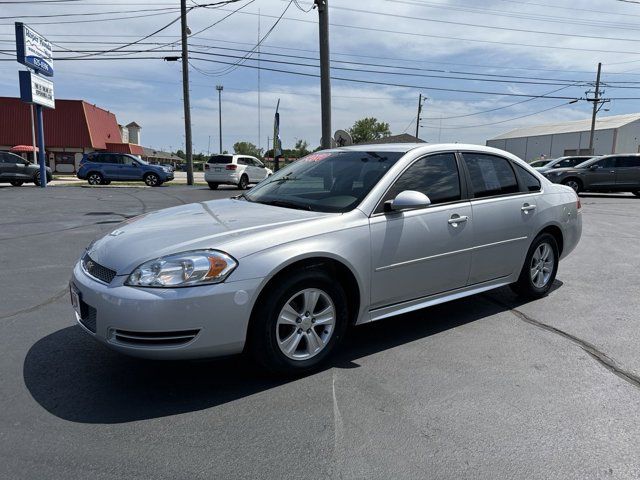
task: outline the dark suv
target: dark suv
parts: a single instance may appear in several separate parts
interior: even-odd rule
[[[570,186],[577,192],[589,191],[596,192],[630,192],[640,197],[640,154],[617,154],[593,158],[571,168],[562,168],[541,172],[547,178],[553,182]]]
[[[39,165],[32,163],[18,155],[8,152],[0,152],[0,183],[10,183],[14,186],[20,186],[24,183],[32,182],[40,186],[40,174]],[[47,181],[51,181],[52,177],[52,173],[50,168],[46,166],[47,177]]]
[[[90,185],[107,185],[113,181],[143,181],[149,186],[157,187],[166,182],[174,179],[174,175],[170,168],[157,165],[151,165],[137,157],[127,154],[95,152],[83,155],[77,175],[78,179],[86,179]]]

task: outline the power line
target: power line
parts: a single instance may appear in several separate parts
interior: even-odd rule
[[[89,16],[113,14],[136,13],[147,12],[168,11],[166,10],[176,11],[180,9],[176,7],[166,7],[162,8],[146,9],[112,11],[98,12],[69,13],[67,13],[40,15],[16,15],[0,17],[1,20],[8,19],[42,18],[65,17]]]

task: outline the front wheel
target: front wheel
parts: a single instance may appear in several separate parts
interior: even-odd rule
[[[576,194],[580,192],[582,189],[582,185],[580,181],[576,179],[568,179],[564,181],[563,180],[562,184],[570,187],[576,192]]]
[[[211,190],[216,190],[220,184],[212,182],[208,182],[208,185]]]
[[[19,187],[23,185],[23,181],[13,180],[15,181],[11,181],[10,184],[15,187]]]
[[[551,288],[556,276],[559,260],[559,252],[556,240],[550,233],[543,233],[535,238],[527,254],[524,265],[517,282],[510,285],[513,291],[522,296],[530,298],[539,298],[545,296]]]
[[[145,175],[144,180],[146,185],[148,186],[155,187],[160,186],[162,182],[161,183],[160,179],[157,174],[152,173],[148,173],[150,174]]]
[[[271,371],[278,373],[304,373],[319,367],[332,353],[343,337],[348,321],[347,299],[343,288],[325,272],[317,270],[303,270],[278,283],[260,302],[253,313],[253,319],[249,335],[250,350],[259,363]]]

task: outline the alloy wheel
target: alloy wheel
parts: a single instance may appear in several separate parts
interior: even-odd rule
[[[149,186],[157,186],[159,181],[159,178],[154,174],[150,174],[145,177],[145,183]]]
[[[90,174],[87,180],[90,185],[100,185],[102,182],[102,177],[101,175],[96,173],[91,173],[93,174]]]
[[[580,188],[580,186],[578,182],[574,180],[569,180],[564,184],[572,188],[576,193],[579,192]]]
[[[276,325],[276,337],[279,348],[284,355],[293,360],[307,360],[317,355],[327,346],[333,334],[336,320],[336,308],[329,295],[325,292],[316,288],[307,288],[296,293],[286,302],[280,312]]]
[[[543,241],[536,249],[532,257],[530,267],[530,274],[533,285],[537,288],[542,288],[547,285],[551,277],[554,267],[555,260],[552,246]]]

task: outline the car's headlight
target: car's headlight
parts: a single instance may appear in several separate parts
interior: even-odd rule
[[[201,250],[170,255],[146,262],[135,269],[129,276],[125,283],[130,286],[149,287],[178,287],[222,283],[237,266],[237,261],[230,256],[222,252],[211,250]]]

